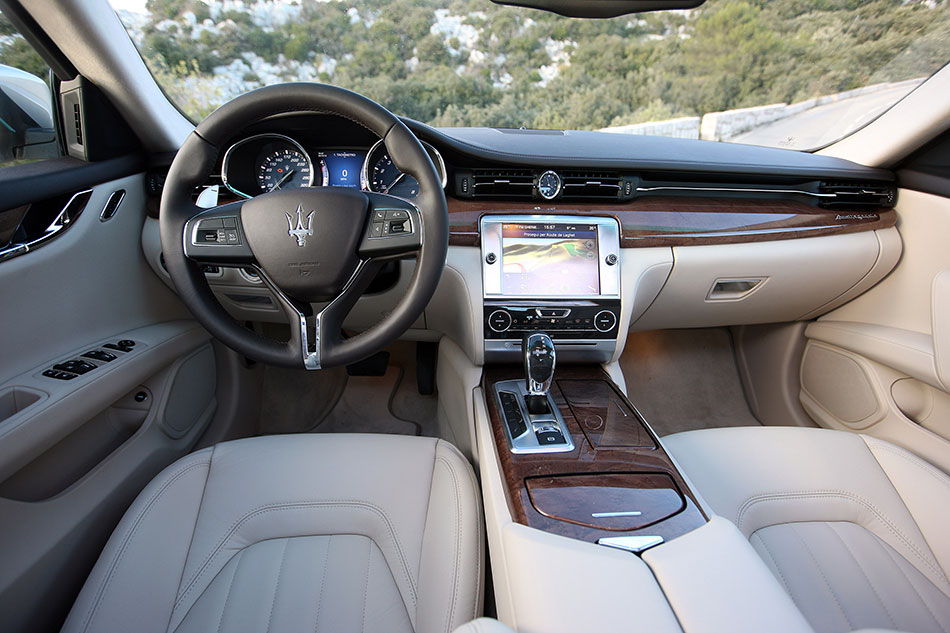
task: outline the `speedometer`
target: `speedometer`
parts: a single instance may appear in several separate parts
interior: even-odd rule
[[[363,173],[365,185],[370,191],[387,194],[411,200],[417,197],[419,193],[419,183],[415,178],[400,171],[393,162],[384,144],[380,140],[369,151],[363,166]],[[443,159],[436,149],[427,143],[421,142],[434,164],[444,189],[446,182],[446,172]]]
[[[297,188],[311,185],[313,180],[312,175],[312,166],[308,157],[298,150],[290,148],[284,148],[266,154],[261,161],[257,171],[257,178],[262,192],[267,192],[283,189]]]

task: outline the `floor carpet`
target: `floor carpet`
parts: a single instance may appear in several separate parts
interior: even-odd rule
[[[714,329],[670,330],[635,333],[628,337],[620,364],[626,383],[629,398],[660,437],[693,429],[744,426],[756,426],[760,424],[750,411],[742,389],[729,332],[723,328]]]

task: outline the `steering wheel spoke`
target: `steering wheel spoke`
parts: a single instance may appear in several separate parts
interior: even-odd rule
[[[197,262],[224,265],[246,265],[254,263],[255,259],[248,244],[242,221],[242,212],[243,201],[238,201],[209,209],[195,215],[186,223],[184,233],[184,247],[186,256]]]
[[[418,208],[410,202],[390,195],[375,193],[366,193],[369,200],[369,217],[364,235],[358,251],[362,258],[405,258],[416,254],[422,246],[422,217]]]

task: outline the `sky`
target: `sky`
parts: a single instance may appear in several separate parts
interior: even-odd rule
[[[146,12],[145,8],[146,0],[108,0],[112,7],[117,10],[122,9],[140,13],[144,13]]]

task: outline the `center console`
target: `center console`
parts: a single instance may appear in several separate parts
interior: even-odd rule
[[[616,349],[621,310],[620,227],[615,218],[532,215],[487,215],[480,221],[483,281],[483,327],[486,361],[511,361],[520,358],[522,337],[529,332],[543,329],[554,340],[562,360],[604,362],[610,359]]]

